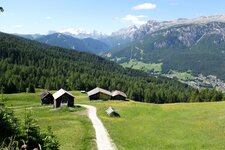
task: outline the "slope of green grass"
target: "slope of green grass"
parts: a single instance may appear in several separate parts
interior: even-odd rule
[[[161,105],[141,103],[130,101],[102,101],[90,102],[86,94],[82,94],[78,91],[74,91],[72,92],[76,97],[75,103],[86,104],[97,106],[98,115],[103,122],[109,133],[119,150],[137,150],[135,149],[144,150],[148,149],[159,150],[204,150],[218,150],[225,149],[225,102],[201,103],[186,103]],[[96,149],[94,130],[89,119],[85,116],[78,115],[77,112],[83,111],[83,108],[76,108],[74,113],[63,110],[52,110],[51,107],[39,107],[39,93],[35,94],[29,94],[23,93],[21,94],[17,94],[5,95],[7,107],[13,105],[17,116],[23,120],[25,108],[22,108],[23,104],[27,107],[35,105],[36,106],[29,110],[38,121],[39,124],[43,131],[46,131],[48,125],[50,125],[61,143],[61,149]],[[106,115],[105,111],[109,106],[113,107],[120,113],[121,117],[119,118],[112,118]]]
[[[215,150],[225,149],[225,111],[225,102],[215,103],[196,103],[178,104],[160,105],[148,104],[133,102],[114,102],[102,102],[92,103],[98,107],[98,114],[108,130],[109,133],[119,149],[135,150],[137,149],[142,150],[151,149],[160,150],[164,149],[173,150],[194,150],[198,149]],[[120,112],[121,118],[111,118],[106,115],[105,111],[110,105]]]
[[[4,94],[3,97],[5,104],[9,107],[18,107],[16,108],[23,107],[40,106],[40,98],[39,93],[35,93],[29,94],[25,93],[22,93],[18,94]]]
[[[179,78],[177,79],[185,80],[189,80],[194,79],[193,75],[191,73],[185,72],[171,71],[169,75],[169,76]]]
[[[57,137],[59,141],[60,145],[60,149],[66,150],[77,149],[88,149],[93,150],[97,149],[95,142],[95,132],[92,126],[91,122],[87,116],[77,114],[80,112],[85,111],[84,108],[74,108],[74,112],[70,112],[67,108],[63,108],[58,110],[53,110],[51,106],[41,106],[40,103],[39,93],[32,94],[24,93],[19,94],[8,94],[3,95],[6,105],[14,110],[16,115],[19,119],[22,124],[25,117],[25,112],[31,112],[32,116],[39,122],[40,127],[43,132],[47,131],[47,127],[50,126],[52,127],[52,130]],[[78,93],[77,91],[73,93]]]
[[[164,64],[160,63],[146,63],[139,61],[133,60],[129,60],[131,61],[121,64],[121,65],[126,68],[129,68],[141,70],[147,72],[151,71],[159,73],[161,73],[162,69],[162,65]]]

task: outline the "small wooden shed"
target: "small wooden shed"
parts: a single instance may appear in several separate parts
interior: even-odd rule
[[[96,88],[92,90],[87,93],[89,97],[90,100],[110,100],[112,96],[111,97],[111,92],[101,88],[97,87]]]
[[[107,114],[112,117],[120,117],[120,115],[114,108],[110,107],[106,110],[106,112]]]
[[[40,94],[41,102],[42,106],[44,104],[53,104],[54,102],[54,98],[52,94],[47,91],[45,91]]]
[[[57,108],[61,106],[62,105],[67,105],[69,107],[74,107],[74,101],[75,97],[70,93],[67,91],[63,89],[60,89],[60,90],[53,94],[54,100],[54,107]]]
[[[112,100],[126,100],[127,96],[124,92],[116,90],[117,91],[113,91],[112,94]]]

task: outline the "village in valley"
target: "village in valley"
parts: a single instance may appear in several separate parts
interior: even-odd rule
[[[211,75],[207,76],[203,76],[202,74],[197,75],[199,76],[193,77],[190,79],[177,79],[181,82],[187,84],[192,87],[197,89],[206,88],[210,88],[208,89],[214,88],[225,93],[225,82],[223,80],[219,79],[215,76]],[[169,75],[168,77],[170,77]]]

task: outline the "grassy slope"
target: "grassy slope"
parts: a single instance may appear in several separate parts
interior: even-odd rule
[[[224,144],[225,136],[225,102],[213,103],[190,103],[172,104],[160,105],[141,103],[131,101],[127,102],[112,101],[108,102],[87,102],[81,99],[80,103],[90,103],[98,108],[98,114],[109,132],[109,133],[119,149],[134,150],[138,149],[141,150],[151,149],[160,150],[164,149],[173,150],[175,149],[180,150],[194,150],[198,149],[215,150],[225,149],[225,142]],[[111,118],[106,115],[105,111],[110,105],[120,112],[121,118]]]
[[[183,72],[171,71],[171,73],[169,75],[173,77],[175,77],[182,80],[189,80],[194,79],[193,75],[192,74],[187,72]]]
[[[185,149],[190,150],[200,149],[213,150],[225,149],[225,116],[225,102],[213,103],[188,103],[174,104],[160,105],[141,103],[131,101],[127,102],[112,101],[106,102],[89,102],[86,94],[81,94],[78,92],[72,92],[76,97],[76,103],[82,103],[94,105],[98,108],[98,114],[108,130],[110,135],[120,150],[121,149],[134,150],[155,149],[160,150],[162,149],[181,150]],[[34,108],[32,111],[33,115],[38,119],[40,126],[46,129],[47,125],[51,125],[60,142],[63,149],[90,149],[90,147],[94,147],[94,131],[87,117],[73,114],[66,112],[61,112],[49,111],[49,108]],[[26,101],[24,96],[30,97],[31,96],[36,98],[32,100],[35,104],[39,102],[39,98],[30,94],[15,94],[13,95],[7,95],[8,99],[6,102],[8,105],[12,103],[9,97],[13,97],[17,95],[17,99],[21,101],[25,100],[25,105],[31,102]],[[121,115],[121,118],[110,118],[105,113],[105,109],[109,107],[111,106],[118,110]],[[20,109],[15,112],[18,116],[23,117],[23,109]],[[21,102],[15,102],[19,104]]]
[[[4,95],[5,102],[7,106],[12,107],[15,111],[16,116],[20,117],[20,120],[24,120],[25,107],[29,108],[34,106],[35,107],[26,111],[31,111],[32,115],[38,122],[43,132],[46,132],[48,126],[51,126],[53,131],[57,137],[61,145],[60,149],[66,150],[77,149],[91,149],[96,150],[95,137],[95,133],[91,123],[88,118],[89,117],[79,115],[75,113],[83,110],[83,108],[76,108],[75,110],[76,112],[69,112],[64,109],[60,110],[50,110],[53,108],[46,106],[41,109],[40,104],[39,93],[33,94],[27,94],[23,93],[21,94],[14,94]]]
[[[121,64],[123,67],[128,68],[136,69],[141,70],[147,72],[151,71],[153,70],[154,72],[161,73],[162,69],[162,65],[164,64],[160,63],[144,63],[140,61],[132,60],[129,61],[129,62]]]

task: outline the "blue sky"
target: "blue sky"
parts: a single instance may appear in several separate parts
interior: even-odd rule
[[[89,31],[94,30],[100,31],[108,34],[119,29],[133,24],[140,25],[151,19],[162,20],[171,20],[179,18],[194,18],[200,16],[204,16],[221,14],[225,14],[225,0],[152,0],[0,0],[0,6],[4,6],[5,12],[0,15],[0,31],[11,33],[37,33],[46,34],[49,30],[58,31],[69,28],[81,28]]]

